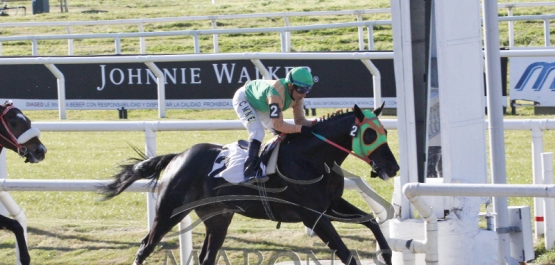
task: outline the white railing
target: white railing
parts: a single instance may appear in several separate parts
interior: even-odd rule
[[[323,16],[333,16],[352,15],[356,16],[358,22],[363,22],[363,15],[384,13],[389,14],[391,9],[387,8],[385,9],[357,10],[329,11],[299,12],[285,12],[252,14],[220,15],[155,18],[135,19],[92,21],[70,21],[48,22],[29,22],[7,23],[0,23],[0,28],[15,27],[65,27],[69,36],[72,32],[72,27],[81,26],[120,25],[132,24],[137,25],[139,33],[144,33],[144,24],[207,20],[211,21],[213,31],[217,29],[217,21],[228,19],[239,19],[268,18],[281,17],[284,22],[285,28],[291,28],[290,17]],[[291,51],[290,31],[294,30],[285,31],[281,41],[287,43],[282,46],[282,51]],[[354,25],[358,27],[359,50],[365,50],[363,27],[366,25]],[[218,45],[219,34],[231,34],[214,31],[210,34],[214,36],[213,37],[214,54],[219,52],[219,43]],[[373,50],[373,26],[368,26],[369,50]],[[145,36],[139,35],[140,47],[140,53],[145,55],[146,49]],[[68,55],[73,55],[74,46],[73,43],[73,38],[58,38],[59,39],[68,39]],[[2,48],[2,41],[0,41],[0,56]],[[381,22],[375,22],[377,26]],[[32,45],[36,46],[34,41]]]
[[[121,54],[121,46],[120,42],[122,38],[139,38],[140,54],[146,54],[146,38],[151,37],[174,36],[192,36],[194,40],[193,53],[200,53],[199,35],[213,35],[213,53],[219,53],[219,34],[243,34],[265,32],[279,32],[281,40],[281,52],[291,52],[291,39],[290,35],[292,31],[305,30],[325,29],[341,27],[358,27],[358,34],[359,50],[365,50],[364,26],[367,28],[368,50],[374,50],[374,40],[373,36],[374,26],[381,25],[391,25],[391,20],[364,21],[362,15],[375,14],[390,14],[390,8],[384,9],[329,11],[299,12],[286,12],[251,14],[223,15],[177,17],[90,21],[27,22],[16,22],[0,23],[0,28],[23,27],[65,27],[68,34],[21,36],[13,36],[0,38],[0,55],[2,55],[2,43],[10,41],[32,41],[32,56],[38,56],[38,40],[68,39],[68,55],[74,55],[73,39],[111,38],[115,43],[115,54]],[[514,21],[525,21],[544,20],[544,47],[550,47],[550,21],[554,19],[554,15],[543,15],[513,16],[513,8],[520,7],[555,6],[555,2],[537,2],[535,3],[512,3],[498,4],[498,8],[506,8],[509,16],[499,17],[499,22],[508,21],[509,48],[517,48],[514,44]],[[282,17],[285,27],[218,30],[216,24],[218,20],[238,19],[267,18],[270,17]],[[144,32],[144,24],[192,21],[202,21],[209,20],[212,24],[212,30],[200,30],[153,32]],[[303,26],[290,26],[289,18],[293,17],[320,16],[338,16],[341,15],[353,15],[357,17],[357,22],[330,24]],[[72,27],[83,26],[118,25],[130,25],[137,25],[139,31],[135,33],[126,33],[72,34]]]
[[[114,39],[115,50],[114,54],[121,54],[121,39],[128,38],[140,38],[140,54],[146,54],[146,42],[143,38],[152,37],[161,37],[192,36],[194,44],[193,49],[193,53],[200,53],[200,37],[206,35],[240,34],[263,33],[280,33],[280,52],[289,52],[291,48],[291,42],[288,36],[290,32],[312,30],[356,27],[361,28],[366,27],[368,30],[369,48],[374,46],[372,34],[374,25],[390,25],[392,21],[362,21],[360,22],[352,22],[328,24],[323,24],[303,26],[291,26],[279,27],[257,28],[223,29],[201,30],[191,30],[175,31],[153,32],[123,33],[106,33],[84,34],[41,35],[18,36],[0,37],[0,45],[5,42],[16,41],[31,41],[32,45],[32,56],[38,56],[38,41],[43,40],[62,40],[89,39]],[[359,35],[359,50],[364,50],[365,46],[365,40],[364,35]],[[68,47],[68,55],[73,55],[73,46],[71,41]],[[214,53],[217,53],[217,44],[214,47]]]

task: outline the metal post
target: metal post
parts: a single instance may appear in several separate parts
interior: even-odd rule
[[[74,40],[72,39],[68,39],[68,55],[70,55],[70,56],[74,54]],[[71,34],[71,30],[70,26],[66,26],[66,27],[68,34]]]
[[[514,21],[508,21],[509,39],[509,46],[510,48],[514,47]],[[509,6],[508,9],[508,16],[513,16],[512,7],[513,6]]]
[[[219,53],[219,43],[218,45],[219,39],[219,35],[217,34],[213,34],[213,39],[214,53]],[[212,23],[212,27],[213,29],[217,29],[217,24],[216,19],[212,19],[211,21]]]
[[[145,37],[140,37],[140,54],[146,54],[146,46]],[[139,32],[144,32],[144,27],[143,23],[139,23],[138,26]]]
[[[498,5],[497,0],[491,1],[482,1],[483,19],[483,25],[485,40],[484,44],[486,57],[485,71],[486,73],[487,97],[488,117],[489,124],[491,173],[493,184],[506,184],[506,168],[504,139],[503,114],[502,112],[503,108],[501,90],[501,73],[499,45],[498,12]],[[508,201],[506,197],[495,197],[493,205],[497,214],[495,218],[495,226],[496,230],[504,230],[509,227],[508,205]],[[501,265],[511,263],[510,250],[510,237],[509,233],[498,233],[499,263]]]
[[[145,130],[145,153],[148,158],[156,156],[156,134],[150,127]],[[157,197],[156,193],[148,192],[146,193],[147,199],[147,207],[148,227],[149,231],[152,226],[156,215],[155,209]]]
[[[555,205],[555,198],[544,198],[544,208],[545,218],[544,222],[545,238],[545,246],[546,250],[550,250],[554,247],[555,243]],[[549,185],[553,184],[553,152],[547,153],[542,153],[542,169],[544,184]]]
[[[365,47],[364,38],[363,26],[358,26],[358,30],[359,46],[359,50],[363,51]],[[360,14],[357,15],[357,20],[358,22],[362,22],[362,15]]]
[[[541,155],[543,151],[543,132],[538,126],[534,126],[531,131],[532,143],[532,162],[533,184],[537,185],[544,184],[543,180],[542,175]],[[538,198],[534,197],[535,229],[535,237],[538,241],[544,234],[544,198]]]
[[[159,118],[165,118],[166,114],[165,109],[166,111],[165,102],[166,102],[165,97],[165,80],[163,72],[152,62],[145,62],[145,63],[149,68],[155,74],[157,78],[158,100],[158,104]]]
[[[32,55],[34,56],[38,56],[38,44],[37,39],[33,38],[32,41]]]
[[[545,47],[549,47],[550,45],[550,20],[548,19],[544,19],[544,37]]]
[[[119,37],[116,37],[115,40],[115,54],[119,55],[120,53],[121,55],[121,41]]]

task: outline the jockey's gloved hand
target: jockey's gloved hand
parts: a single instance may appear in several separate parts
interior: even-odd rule
[[[300,132],[303,136],[308,137],[313,135],[312,132],[312,128],[307,126],[302,126],[301,128],[301,132]]]

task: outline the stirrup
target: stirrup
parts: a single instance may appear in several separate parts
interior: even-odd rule
[[[266,182],[269,180],[269,176],[265,175],[267,176],[255,176],[245,177],[242,183],[249,184],[253,184],[257,183],[261,184]]]

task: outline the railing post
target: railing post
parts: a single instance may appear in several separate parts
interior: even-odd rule
[[[121,54],[121,41],[119,37],[116,37],[115,40],[115,54],[117,55]]]
[[[182,265],[193,265],[195,259],[191,258],[193,247],[192,249],[193,244],[192,237],[192,231],[190,230],[186,232],[181,232],[182,230],[187,228],[187,227],[191,226],[192,222],[190,215],[188,215],[178,224],[178,231],[180,231],[179,239],[180,247],[180,258],[181,256],[180,263]],[[188,264],[187,261],[189,260],[191,261]]]
[[[139,38],[140,42],[140,54],[146,54],[146,46],[145,37],[141,37]],[[139,32],[144,32],[144,24],[139,22],[138,27]]]
[[[280,33],[281,52],[287,52],[286,36],[287,32],[284,30],[283,29]]]
[[[38,43],[36,38],[33,38],[32,41],[32,55],[34,56],[38,56]]]
[[[550,20],[548,19],[544,19],[544,37],[545,47],[549,47],[550,45]]]
[[[509,46],[510,48],[514,47],[514,21],[508,21],[509,39]],[[508,16],[513,16],[512,6],[509,6],[507,7],[508,11]]]
[[[194,53],[196,54],[200,53],[200,44],[199,35],[197,34],[193,34],[194,42]]]
[[[213,34],[213,39],[214,53],[219,53],[219,35],[217,34]],[[217,24],[216,19],[212,19],[211,21],[212,23],[212,27],[213,29],[217,29]]]
[[[286,47],[285,48],[286,52],[290,52],[291,50],[291,33],[287,31],[285,34],[285,43]],[[290,25],[288,17],[284,16],[283,19],[286,27],[290,26]]]
[[[359,49],[360,51],[364,50],[365,47],[364,38],[363,26],[358,26],[358,33],[359,45]],[[358,22],[362,22],[362,15],[360,14],[357,15],[357,20]]]
[[[373,50],[375,49],[374,45],[374,41],[373,32],[374,23],[372,23],[367,26],[368,34],[368,50]]]
[[[545,238],[545,246],[546,250],[550,250],[554,247],[555,243],[555,211],[554,213],[555,205],[555,198],[544,198],[544,208],[543,208],[545,216],[544,224]],[[545,185],[549,185],[553,184],[553,152],[547,153],[542,153],[541,157],[542,161],[542,175]]]
[[[159,118],[165,118],[166,116],[166,109],[165,102],[166,104],[165,89],[165,78],[163,72],[157,67],[155,63],[151,62],[144,62],[155,75],[157,78],[157,86],[158,104]]]
[[[535,126],[531,130],[532,142],[532,156],[533,178],[533,184],[538,185],[545,184],[542,177],[541,160],[541,154],[543,151],[543,131],[539,127]],[[544,198],[535,197],[534,200],[535,224],[535,238],[540,239],[544,234],[544,213],[543,209],[544,205]]]
[[[72,39],[68,39],[68,55],[70,55],[70,56],[74,54],[74,40]],[[70,26],[66,26],[66,27],[68,34],[71,34],[71,30]]]
[[[148,158],[156,156],[156,134],[152,128],[145,128],[145,153]],[[148,227],[149,231],[152,226],[156,215],[155,209],[157,197],[157,194],[152,192],[147,192],[147,207]]]

